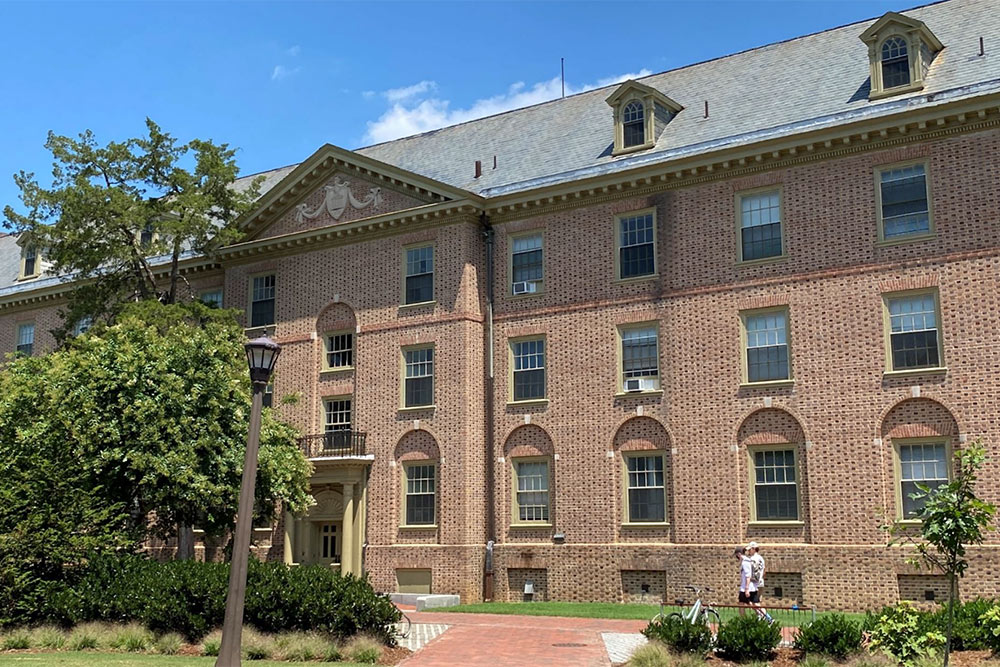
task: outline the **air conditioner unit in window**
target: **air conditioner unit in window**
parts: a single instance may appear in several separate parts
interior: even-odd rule
[[[626,392],[633,392],[650,391],[656,389],[656,380],[653,378],[634,378],[630,379],[626,379],[624,383],[624,388]]]
[[[513,283],[513,294],[517,295],[535,293],[537,290],[537,284],[533,281],[521,281]]]

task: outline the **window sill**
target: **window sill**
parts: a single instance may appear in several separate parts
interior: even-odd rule
[[[933,367],[901,370],[883,371],[883,377],[904,377],[923,374],[943,374],[947,372],[948,369],[945,365],[940,367]]]
[[[624,278],[617,278],[612,281],[616,284],[626,284],[650,281],[658,280],[660,276],[659,276],[658,272],[653,274]]]
[[[920,83],[912,83],[878,91],[874,91],[869,94],[869,100],[875,100],[908,93],[916,92],[922,90],[924,86],[922,82]]]
[[[655,147],[655,142],[650,141],[639,145],[624,147],[613,151],[612,156],[616,157],[629,154],[640,151],[649,149]]]
[[[619,391],[614,394],[614,398],[638,398],[645,397],[660,396],[664,394],[664,389],[657,389],[655,390],[648,390],[629,392],[625,392]]]
[[[429,530],[438,528],[438,524],[431,524],[409,525],[404,524],[399,526],[399,530]]]
[[[661,528],[670,526],[670,522],[623,522],[620,524],[622,528],[633,528],[654,527]]]
[[[937,237],[937,233],[928,233],[909,235],[880,240],[875,243],[875,247],[888,247],[931,240]]]
[[[328,367],[322,368],[320,372],[324,374],[327,373],[333,373],[351,371],[355,370],[355,366],[346,366],[342,367],[335,367],[337,368]]]
[[[22,275],[17,278],[17,281],[26,281],[35,279],[40,277],[41,275],[40,273],[36,273],[31,275]]]
[[[518,294],[508,293],[508,298],[512,300],[530,299],[530,298],[542,296],[545,293],[544,290],[537,290],[534,292],[522,294]]]
[[[512,522],[510,525],[510,529],[525,529],[540,528],[545,529],[553,527],[553,524],[549,522],[537,522],[533,523],[517,522],[516,523]]]
[[[741,260],[736,263],[737,267],[747,267],[779,262],[787,260],[789,256],[786,252],[780,255],[750,260]]]
[[[526,406],[541,406],[548,405],[550,399],[544,398],[540,399],[516,400],[507,402],[506,405],[511,407]]]
[[[410,309],[429,306],[432,306],[436,304],[436,300],[431,300],[427,301],[419,302],[407,304],[400,304],[398,309]]]
[[[739,387],[748,389],[757,388],[771,388],[790,387],[794,385],[794,379],[790,379],[786,380],[778,380],[755,382],[744,382],[740,383]]]
[[[894,525],[909,527],[918,527],[922,525],[922,521],[918,519],[898,519],[894,521]]]
[[[775,520],[771,521],[767,520],[761,521],[749,521],[747,526],[756,527],[801,527],[805,525],[805,522],[800,520]]]
[[[413,406],[403,407],[398,408],[398,412],[410,412],[425,411],[436,410],[436,404],[428,404],[430,405]]]

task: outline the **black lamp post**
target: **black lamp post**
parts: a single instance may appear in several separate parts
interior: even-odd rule
[[[245,599],[248,562],[257,469],[263,395],[280,352],[280,345],[265,337],[261,337],[246,343],[245,347],[252,384],[253,395],[247,445],[238,508],[235,537],[233,545],[230,574],[221,644],[216,667],[238,667],[241,663],[241,638]]]

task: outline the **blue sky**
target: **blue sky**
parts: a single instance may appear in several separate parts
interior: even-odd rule
[[[509,2],[280,2],[0,2],[0,25],[4,26],[4,66],[0,71],[0,206],[18,203],[11,175],[21,168],[47,177],[51,161],[43,146],[48,130],[67,135],[91,128],[102,142],[140,135],[146,115],[180,139],[204,138],[240,147],[238,162],[245,175],[301,161],[325,142],[352,148],[558,97],[560,56],[566,59],[567,92],[609,83],[625,76],[657,72],[869,18],[918,4],[877,0],[774,2]]]

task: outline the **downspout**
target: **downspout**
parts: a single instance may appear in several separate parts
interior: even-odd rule
[[[495,513],[494,434],[494,366],[493,333],[494,269],[494,232],[487,215],[484,211],[480,216],[486,252],[486,320],[484,348],[486,374],[484,379],[485,449],[484,462],[485,466],[486,530],[487,543],[484,558],[483,599],[488,602],[493,599],[494,588],[493,547],[495,540]]]

